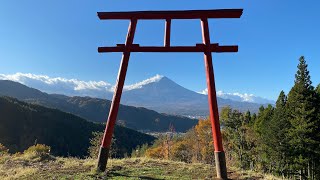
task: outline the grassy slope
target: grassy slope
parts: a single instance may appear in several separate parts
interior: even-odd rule
[[[95,173],[95,160],[91,159],[60,158],[55,158],[52,160],[42,161],[30,160],[22,156],[17,156],[15,157],[9,156],[0,157],[0,179],[78,179],[115,179],[119,180],[124,179],[149,179],[153,180],[172,179],[177,179],[181,180],[186,179],[214,179],[215,175],[215,168],[209,165],[199,164],[188,164],[180,162],[167,161],[143,158],[117,159],[113,159],[109,160],[108,169],[108,173]],[[240,174],[233,172],[229,172],[229,178],[236,179],[274,179],[274,178],[255,173],[243,172]]]

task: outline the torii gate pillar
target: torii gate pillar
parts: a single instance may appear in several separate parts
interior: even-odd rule
[[[130,55],[131,52],[203,52],[204,54],[205,65],[208,94],[209,112],[212,129],[213,140],[215,153],[215,161],[217,174],[217,178],[225,180],[227,179],[227,170],[226,166],[225,155],[222,144],[222,139],[220,129],[219,117],[216,93],[214,74],[212,62],[212,52],[238,52],[238,46],[221,46],[218,44],[211,44],[209,32],[208,18],[240,18],[242,14],[243,9],[224,9],[220,10],[204,10],[182,11],[149,11],[127,12],[102,12],[97,14],[101,20],[113,19],[122,20],[130,20],[130,23],[125,44],[119,44],[114,47],[99,47],[98,52],[123,52],[122,59],[120,66],[118,77],[106,127],[100,148],[97,167],[99,171],[105,171],[108,158],[110,145],[119,107]],[[201,21],[202,35],[203,43],[195,46],[170,46],[170,38],[171,20],[174,19],[200,19]],[[161,19],[166,21],[165,31],[164,46],[162,47],[150,46],[141,46],[138,44],[133,44],[134,35],[138,19],[150,20],[151,19]]]
[[[223,150],[219,119],[218,108],[216,93],[214,73],[212,61],[212,55],[211,51],[208,51],[204,52],[204,57],[206,76],[208,95],[209,113],[211,124],[213,136],[213,140],[215,152],[215,160],[217,175],[217,177],[223,179],[227,179],[227,171],[225,158],[225,154]],[[208,47],[210,46],[210,39],[209,30],[208,19],[201,19],[202,34],[203,44]]]

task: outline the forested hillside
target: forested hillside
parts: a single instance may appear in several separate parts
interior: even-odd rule
[[[312,85],[311,79],[304,56],[299,59],[298,71],[295,76],[294,85],[287,96],[283,91],[280,94],[275,106],[261,107],[257,114],[248,112],[243,113],[238,110],[234,110],[229,107],[223,108],[220,114],[220,118],[222,126],[222,134],[228,167],[238,167],[245,170],[253,170],[265,173],[270,173],[287,178],[296,179],[309,179],[316,180],[320,179],[320,84],[315,89]],[[213,145],[211,131],[211,125],[209,120],[200,120],[198,125],[194,128],[188,131],[185,136],[177,137],[166,135],[161,137],[150,147],[144,146],[139,148],[139,153],[133,153],[133,156],[145,156],[155,158],[177,160],[187,162],[197,162],[213,164],[214,160]]]
[[[72,114],[63,112],[55,109],[51,109],[37,105],[28,104],[9,97],[0,97],[0,143],[8,147],[11,153],[20,152],[35,144],[45,144],[51,147],[51,152],[53,155],[64,156],[72,156],[83,157],[88,155],[88,149],[90,145],[90,140],[93,136],[92,132],[103,131],[105,126],[103,124],[90,122]],[[116,126],[115,131],[115,135],[117,149],[116,153],[117,157],[123,157],[125,153],[130,153],[132,149],[139,145],[152,142],[155,138],[124,127]]]
[[[22,84],[11,81],[0,80],[0,95],[13,97],[23,101],[30,102],[30,103],[37,104],[51,108],[55,108],[65,112],[69,112],[90,121],[97,122],[105,122],[109,112],[111,101],[96,98],[86,97],[70,97],[62,95],[55,95],[47,94],[35,89],[22,85]],[[149,109],[129,106],[120,105],[118,117],[118,121],[121,125],[132,129],[144,131],[149,131],[164,132],[168,130],[170,125],[174,125],[176,132],[184,132],[193,127],[197,122],[197,120],[184,117],[164,114],[161,114]]]

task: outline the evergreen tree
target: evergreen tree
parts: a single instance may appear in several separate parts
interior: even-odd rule
[[[274,108],[270,105],[267,106],[269,107],[263,108],[265,107],[260,107],[258,115],[254,125],[254,131],[256,132],[257,140],[257,150],[260,154],[258,161],[259,169],[263,170],[265,172],[271,170],[273,166],[271,165],[270,160],[269,153],[270,155],[270,146],[267,145],[270,144],[271,129],[270,128],[271,121],[273,117],[274,112]]]
[[[248,124],[252,123],[252,119],[251,112],[248,110],[244,115],[244,120],[246,124]]]
[[[317,141],[320,142],[320,84],[319,83],[316,89],[317,101],[317,130],[318,134],[316,134]],[[314,161],[311,166],[314,172],[312,175],[312,178],[319,179],[320,179],[320,155],[318,155],[318,156]],[[320,153],[320,143],[319,143],[318,147],[317,152]],[[315,173],[316,172],[318,173]]]
[[[277,101],[276,103],[276,107],[274,111],[274,115],[271,121],[270,126],[270,134],[269,138],[267,142],[269,147],[269,154],[272,164],[275,164],[274,169],[278,175],[286,175],[286,171],[288,170],[288,165],[289,163],[287,157],[288,159],[288,140],[286,135],[290,126],[290,123],[289,123],[287,114],[286,109],[287,98],[284,92],[285,91],[281,91]]]
[[[256,120],[254,126],[255,131],[260,135],[262,135],[266,133],[269,129],[269,125],[273,115],[274,108],[269,104],[267,108],[264,108],[262,105],[259,109],[259,112]],[[267,136],[266,138],[268,138]]]
[[[319,155],[317,151],[319,148],[318,129],[319,123],[317,117],[317,110],[316,105],[317,101],[316,94],[312,85],[311,79],[309,73],[307,64],[303,55],[299,60],[298,70],[295,76],[295,82],[294,86],[291,90],[288,95],[287,107],[290,124],[290,128],[288,129],[288,133],[291,156],[293,161],[293,170],[300,172],[300,177],[302,178],[311,177],[310,168],[316,160],[315,160]]]
[[[256,113],[254,113],[251,118],[251,125],[254,125],[255,121],[256,121],[257,117]]]
[[[316,89],[316,92],[319,96],[320,94],[320,85],[319,83]]]
[[[250,125],[251,119],[251,113],[248,111],[244,114],[237,110],[233,110],[229,107],[224,107],[221,111],[220,116],[221,114],[221,119],[223,127],[223,134],[225,142],[225,146],[227,151],[227,156],[229,160],[233,161],[233,165],[235,165],[243,169],[253,168],[254,163],[251,163],[254,159],[252,151],[255,144],[254,143],[255,139]]]

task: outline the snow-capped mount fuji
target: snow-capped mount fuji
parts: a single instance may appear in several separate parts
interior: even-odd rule
[[[142,87],[129,90],[124,92],[121,101],[125,104],[130,104],[136,106],[153,107],[153,108],[157,107],[157,109],[168,109],[164,106],[169,106],[172,108],[174,108],[170,106],[182,106],[181,105],[185,106],[194,105],[207,99],[206,96],[196,93],[181,86],[177,84],[173,81],[165,76],[161,76],[157,81],[151,82],[143,85]]]
[[[158,75],[154,79],[154,80],[147,83],[141,83],[139,87],[135,88],[127,89],[123,94],[121,101],[121,103],[134,106],[139,106],[144,107],[155,110],[159,112],[162,112],[174,114],[192,116],[208,116],[208,100],[206,95],[195,92],[187,89],[179,85],[167,77]],[[228,99],[225,99],[218,97],[218,104],[219,108],[226,106],[230,106],[235,109],[239,109],[241,111],[245,111],[249,110],[253,112],[257,112],[258,108],[262,105],[257,103],[236,101]]]

